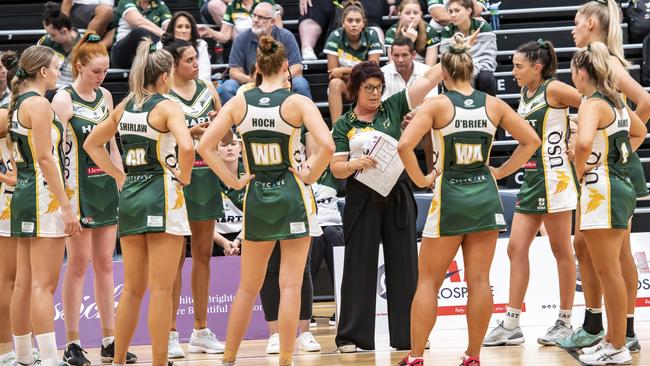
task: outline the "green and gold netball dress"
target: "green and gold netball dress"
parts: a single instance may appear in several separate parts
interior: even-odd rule
[[[455,116],[444,128],[432,130],[434,157],[434,166],[441,174],[436,180],[432,201],[423,233],[424,237],[434,238],[466,234],[480,231],[506,229],[506,224],[496,182],[488,166],[491,147],[496,127],[486,114],[486,94],[475,90],[471,95],[466,96],[452,90],[445,94],[455,107]]]
[[[10,135],[14,146],[13,152],[17,170],[17,181],[10,207],[11,217],[11,236],[28,237],[62,237],[66,236],[59,202],[48,189],[44,176],[36,159],[35,154],[32,129],[22,125],[18,118],[18,112],[22,103],[30,97],[41,96],[35,92],[27,92],[18,96],[15,109],[11,119]],[[53,156],[59,178],[64,186],[63,172],[62,139],[64,130],[62,125],[55,114],[51,124],[51,141],[53,149]]]
[[[69,93],[72,101],[73,114],[69,120],[66,132],[64,171],[67,189],[69,193],[71,202],[82,226],[90,228],[101,227],[116,224],[117,220],[118,192],[115,180],[98,167],[87,154],[83,147],[86,138],[95,126],[101,123],[107,118],[109,113],[103,93],[99,88],[95,92],[95,98],[92,102],[82,99],[72,86],[68,86],[63,89]]]
[[[520,213],[533,214],[543,214],[574,210],[577,206],[578,190],[573,168],[567,154],[568,116],[568,108],[555,108],[548,105],[546,94],[547,87],[554,79],[545,79],[532,97],[528,98],[528,90],[525,86],[522,91],[518,114],[528,121],[537,133],[542,143],[533,156],[524,166],[524,180],[518,195],[515,210]]]
[[[159,102],[167,100],[163,95],[155,94],[150,97],[141,105],[135,105],[132,99],[126,105],[118,126],[123,152],[123,163],[126,169],[126,180],[120,195],[118,224],[120,236],[139,234],[150,232],[163,232],[175,235],[190,235],[190,231],[183,190],[170,169],[177,168],[176,140],[169,131],[163,132],[156,129],[148,123],[149,114]]]
[[[253,241],[264,241],[296,238],[312,235],[312,231],[319,231],[316,215],[316,206],[311,192],[305,184],[287,168],[291,167],[298,169],[299,163],[303,158],[303,145],[301,141],[301,127],[297,128],[287,123],[280,114],[280,106],[292,93],[284,88],[268,93],[256,88],[244,93],[248,111],[237,128],[243,142],[244,162],[247,172],[256,176],[247,186],[244,201],[244,238]]]
[[[196,153],[191,179],[191,184],[183,188],[186,200],[189,221],[200,220],[213,220],[223,216],[223,210],[221,193],[222,189],[219,179],[200,156]],[[172,90],[170,93],[170,99],[177,101],[183,110],[188,128],[209,121],[208,113],[215,110],[214,100],[212,94],[204,82],[200,80],[195,80],[196,86],[196,90],[194,95],[191,100],[184,99]],[[198,139],[194,139],[195,147],[198,143]]]
[[[626,229],[636,206],[636,197],[635,190],[629,176],[631,170],[630,157],[632,153],[629,140],[629,132],[630,120],[627,109],[617,109],[612,102],[599,93],[597,93],[590,97],[605,100],[615,113],[615,117],[611,124],[603,128],[597,130],[590,155],[587,161],[587,170],[583,180],[580,198],[581,221],[580,230],[601,229]]]

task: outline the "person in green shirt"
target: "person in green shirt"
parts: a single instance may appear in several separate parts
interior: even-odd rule
[[[429,91],[441,81],[442,73],[439,65],[430,68],[408,88],[391,96],[382,102],[381,97],[384,86],[384,74],[376,62],[364,61],[352,68],[348,84],[348,93],[357,100],[346,114],[341,116],[333,128],[335,152],[330,164],[331,173],[338,179],[346,179],[346,192],[343,219],[344,242],[346,247],[341,292],[341,302],[336,343],[339,351],[343,353],[356,352],[357,347],[368,350],[374,349],[374,322],[379,244],[383,242],[388,297],[390,345],[398,349],[410,349],[410,306],[416,287],[417,273],[416,221],[417,209],[410,183],[406,173],[402,174],[386,198],[355,178],[358,171],[376,166],[376,161],[367,154],[376,139],[380,137],[397,142],[402,134],[402,120],[407,113],[421,103]]]
[[[164,1],[160,0],[120,0],[115,10],[114,22],[117,26],[115,37],[115,42],[111,50],[111,63],[112,67],[121,68],[130,68],[134,56],[139,42],[144,38],[150,38],[156,44],[167,28],[172,15]]]
[[[350,2],[344,6],[342,17],[342,27],[336,29],[328,36],[323,53],[327,54],[327,61],[329,77],[328,94],[329,107],[332,124],[342,115],[344,100],[349,100],[349,96],[345,92],[346,82],[353,67],[363,61],[373,61],[378,64],[380,57],[383,53],[383,49],[376,31],[366,27],[364,10],[358,3]]]
[[[466,38],[475,32],[479,32],[476,38],[476,42],[471,49],[471,54],[473,61],[474,69],[472,82],[476,89],[487,93],[492,96],[496,95],[496,80],[493,73],[496,69],[497,63],[496,59],[497,53],[497,47],[496,36],[489,24],[480,18],[475,18],[476,14],[474,13],[472,0],[450,0],[447,4],[447,8],[451,17],[451,23],[443,28],[441,32],[441,43],[439,51],[441,55],[445,54],[449,49],[451,40],[456,33],[460,33]]]
[[[441,41],[438,33],[433,27],[422,20],[422,11],[418,0],[403,0],[398,9],[399,13],[399,21],[392,26],[386,33],[385,38],[385,46],[390,61],[392,61],[392,57],[390,49],[395,39],[402,37],[412,39],[416,52],[416,61],[424,63],[431,66],[437,62],[438,50],[438,45]]]

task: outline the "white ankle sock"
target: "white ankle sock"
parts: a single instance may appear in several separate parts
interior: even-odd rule
[[[81,345],[80,340],[73,340],[71,341],[67,343],[66,342],[66,347],[70,345],[71,344],[75,344],[80,347],[81,347]]]
[[[102,338],[102,343],[103,347],[107,347],[112,343],[114,342],[115,337],[113,336],[110,336]]]
[[[558,320],[562,321],[566,327],[570,328],[571,326],[572,310],[566,310],[560,309],[558,317]]]
[[[35,337],[37,341],[42,364],[44,366],[58,366],[58,358],[56,342],[55,333],[51,332],[37,335]]]
[[[15,352],[16,352],[16,361],[20,363],[25,364],[31,365],[33,363],[32,344],[32,333],[27,333],[29,334],[18,336],[13,336]]]
[[[508,330],[512,330],[519,326],[520,315],[521,313],[521,309],[511,308],[513,307],[507,307],[507,309],[504,320],[503,327]]]
[[[598,307],[600,308],[586,308],[590,313],[595,314],[599,314],[603,312],[602,307]]]

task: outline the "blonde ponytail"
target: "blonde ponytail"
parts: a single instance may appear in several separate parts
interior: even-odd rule
[[[460,33],[456,33],[450,40],[449,48],[447,52],[442,56],[441,65],[449,74],[454,81],[468,81],[472,79],[473,75],[473,63],[470,51],[470,46],[466,44],[464,36]]]
[[[596,87],[597,91],[604,95],[608,99],[618,108],[624,108],[622,100],[616,88],[616,80],[614,74],[609,66],[609,49],[601,42],[592,42],[586,47],[575,53],[570,64],[576,69],[584,69],[589,77]]]
[[[55,54],[53,50],[47,46],[37,45],[32,45],[23,52],[18,62],[16,73],[11,82],[11,100],[9,106],[9,118],[11,119],[16,106],[17,99],[29,80],[34,80],[37,76],[41,68],[48,68]]]
[[[618,58],[625,67],[629,67],[630,63],[624,58],[623,39],[621,24],[622,16],[621,11],[615,0],[601,0],[599,1],[591,1],[581,6],[578,10],[579,13],[587,17],[595,17],[600,25],[602,32],[602,37],[606,44],[609,53]]]
[[[129,84],[130,92],[125,99],[128,101],[133,101],[134,105],[141,106],[153,93],[146,88],[154,85],[160,76],[166,72],[171,75],[174,63],[173,58],[169,52],[163,49],[157,50],[150,38],[144,38],[138,45],[136,53],[133,60],[129,76]]]

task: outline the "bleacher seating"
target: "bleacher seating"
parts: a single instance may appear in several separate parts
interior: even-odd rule
[[[517,46],[529,40],[535,40],[541,37],[552,41],[558,49],[559,68],[558,79],[570,83],[569,61],[575,49],[571,35],[571,31],[576,9],[586,0],[546,0],[542,2],[531,0],[502,0],[500,11],[500,29],[496,31],[499,50],[497,59],[498,65],[496,74],[499,96],[515,108],[518,101],[519,89],[511,74],[511,58]],[[26,0],[20,3],[4,4],[0,6],[0,50],[11,49],[19,51],[34,43],[43,33],[40,17],[43,9],[43,1]],[[327,106],[327,90],[328,80],[326,60],[304,62],[303,71],[311,86],[313,97],[325,119],[329,122],[329,112]],[[122,99],[128,91],[127,79],[129,70],[119,70],[111,69],[104,84],[113,94],[116,102]],[[284,19],[285,27],[294,33],[299,41],[297,25],[298,13],[298,0],[275,0],[283,6],[285,13]],[[506,159],[515,146],[501,129],[494,144],[494,152],[491,157],[497,164]],[[639,80],[641,58],[641,44],[625,44],[625,55],[634,65],[630,73]],[[182,10],[189,11],[198,19],[198,2],[190,0],[167,0],[166,2],[172,11]],[[647,171],[650,171],[650,151],[645,143],[640,152]],[[504,186],[514,188],[518,186],[514,178],[499,182]],[[387,28],[396,21],[395,17],[384,17],[383,26]],[[214,71],[225,71],[226,65],[213,65]],[[624,20],[623,29],[628,29]],[[484,14],[487,20],[490,15]]]

